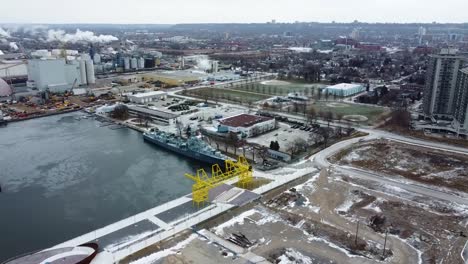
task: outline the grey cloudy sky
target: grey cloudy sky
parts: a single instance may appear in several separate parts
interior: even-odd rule
[[[350,22],[356,19],[365,22],[458,22],[468,22],[468,0],[165,0],[22,0],[2,0],[0,22],[7,23],[155,23],[201,23],[214,22],[218,23],[229,22],[265,22],[275,19],[279,22],[309,21],[328,22],[334,21],[341,22]]]

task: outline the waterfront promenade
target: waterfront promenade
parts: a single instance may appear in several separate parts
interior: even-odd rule
[[[228,203],[220,202],[213,202],[203,207],[198,208],[192,204],[191,195],[187,195],[177,199],[114,223],[52,247],[55,248],[73,246],[89,242],[97,242],[100,246],[100,252],[92,263],[117,263],[125,258],[154,244],[163,241],[212,218],[227,212],[237,206]],[[292,168],[284,168],[276,171],[276,173],[270,173],[254,172],[254,176],[259,177],[268,178],[271,182],[252,191],[260,195],[264,194],[288,183],[317,171],[311,165],[310,161],[304,161],[299,164],[300,168],[295,168],[295,173],[288,173]],[[232,179],[229,183],[234,183],[237,179]]]

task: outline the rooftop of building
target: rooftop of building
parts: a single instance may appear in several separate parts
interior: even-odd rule
[[[219,120],[220,123],[227,126],[234,127],[249,127],[254,125],[260,123],[267,121],[274,119],[273,118],[254,115],[246,114],[242,114],[230,117],[229,117]]]
[[[167,119],[173,119],[178,117],[180,115],[172,113],[159,110],[145,108],[137,106],[128,106],[129,110],[141,113],[147,114],[151,116],[155,116],[160,117]]]
[[[162,95],[166,95],[167,93],[163,91],[151,91],[149,92],[139,93],[131,95],[133,97],[141,98],[146,97]]]
[[[341,83],[340,84],[332,85],[333,86],[328,86],[327,89],[331,89],[344,90],[348,90],[360,87],[362,87],[362,85],[358,84]]]

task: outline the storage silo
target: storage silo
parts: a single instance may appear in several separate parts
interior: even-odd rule
[[[127,57],[125,57],[124,60],[124,69],[125,71],[130,70],[130,59]]]
[[[137,58],[132,58],[130,62],[130,68],[133,69],[137,69],[138,67],[138,63]]]
[[[94,56],[94,59],[93,57],[94,64],[100,64],[101,62],[101,57],[97,52]]]
[[[86,85],[87,83],[86,68],[86,64],[85,60],[82,59],[80,60],[79,61],[80,72],[81,80],[80,84],[82,85]]]
[[[86,77],[89,85],[90,84],[95,84],[95,75],[93,61],[91,60],[86,60]]]
[[[145,67],[145,59],[141,57],[138,59],[138,68],[140,69],[144,69]]]

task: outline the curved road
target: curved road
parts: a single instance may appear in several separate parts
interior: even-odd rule
[[[320,168],[326,168],[331,167],[338,171],[360,179],[375,181],[385,185],[390,185],[418,194],[459,204],[468,205],[468,199],[460,196],[415,183],[417,182],[401,181],[391,179],[385,175],[352,167],[334,165],[329,162],[328,158],[339,151],[360,141],[381,138],[385,138],[408,144],[463,154],[468,154],[468,149],[436,143],[428,142],[420,140],[408,138],[389,133],[376,132],[375,130],[369,131],[371,135],[361,138],[355,138],[337,143],[322,151],[316,154],[313,158],[314,163]]]

